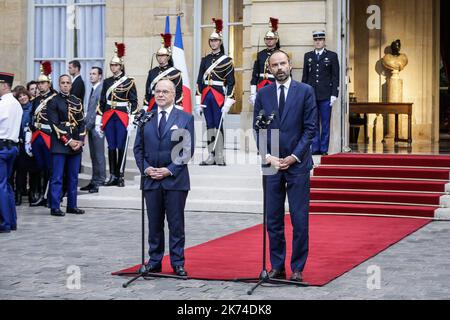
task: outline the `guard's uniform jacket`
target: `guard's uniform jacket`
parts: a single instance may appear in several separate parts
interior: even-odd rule
[[[258,91],[263,87],[271,84],[275,81],[275,77],[271,73],[269,69],[269,59],[271,55],[276,49],[266,49],[261,51],[257,53],[257,58],[254,63],[252,76],[251,85],[256,85]]]
[[[146,84],[146,91],[145,95],[144,106],[147,106],[147,111],[149,112],[154,108],[155,104],[154,90],[158,81],[162,80],[169,80],[173,82],[175,86],[176,90],[175,105],[182,105],[183,95],[183,88],[182,75],[181,71],[169,65],[162,67],[157,67],[149,71]]]
[[[320,57],[318,62],[315,50],[305,54],[302,82],[309,84],[315,89],[316,97],[317,101],[329,100],[331,96],[339,97],[339,65],[337,53],[324,49],[324,50]]]
[[[32,136],[31,143],[33,144],[39,136],[43,139],[48,150],[50,151],[51,147],[51,135],[52,129],[49,123],[47,110],[49,104],[54,97],[58,94],[50,90],[47,94],[36,97],[33,101],[33,107],[31,117],[32,115],[32,120],[30,124],[30,128],[32,132]]]
[[[197,83],[197,95],[202,95],[202,105],[207,94],[211,91],[218,106],[222,107],[226,97],[233,97],[234,95],[235,83],[234,68],[232,60],[230,57],[220,58],[225,55],[221,52],[215,54],[210,54],[204,57],[201,62]],[[223,60],[207,74],[208,69],[220,59]]]
[[[127,127],[129,114],[136,114],[138,111],[138,98],[134,78],[128,77],[123,74],[117,77],[112,77],[105,79],[97,111],[97,114],[103,116],[102,123],[102,131],[108,122],[115,113],[118,116],[125,127]]]
[[[85,141],[86,132],[84,112],[82,101],[74,95],[67,95],[60,93],[53,98],[48,108],[49,121],[52,127],[53,133],[51,136],[51,153],[66,154],[70,155],[74,154],[81,153],[82,149],[75,151],[68,145],[69,141],[72,140]]]

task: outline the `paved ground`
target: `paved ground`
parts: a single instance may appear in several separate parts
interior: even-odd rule
[[[126,290],[122,288],[123,279],[111,276],[110,272],[138,262],[140,255],[140,211],[107,210],[88,213],[81,217],[70,215],[60,218],[51,217],[46,209],[21,207],[19,211],[19,230],[10,234],[0,234],[0,299],[177,299],[275,299],[289,300],[304,299],[450,299],[450,222],[434,222],[322,288],[312,287],[308,288],[278,287],[258,289],[252,297],[247,296],[248,284],[226,282],[182,281],[163,279],[148,281],[139,281]],[[186,221],[187,235],[187,246],[192,246],[259,223],[260,215],[223,213],[188,212]],[[369,272],[374,265],[381,270],[379,289],[368,289]],[[75,276],[78,269],[82,275],[79,290]],[[377,288],[377,281],[369,281],[373,285]]]

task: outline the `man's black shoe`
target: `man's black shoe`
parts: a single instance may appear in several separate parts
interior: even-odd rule
[[[75,214],[80,215],[85,213],[85,211],[77,208],[67,208],[66,212],[69,214]]]
[[[30,207],[37,207],[42,206],[46,207],[47,205],[47,199],[46,199],[43,197],[42,197],[37,200],[37,201],[30,204]]]
[[[51,209],[51,215],[53,216],[64,217],[65,215],[65,213],[59,209]]]
[[[273,269],[269,272],[269,278],[274,279],[281,279],[285,280],[286,278],[286,274],[285,270],[281,270]]]
[[[97,193],[99,192],[99,188],[98,187],[94,185],[93,187],[92,187],[88,190],[90,194],[91,193]]]
[[[182,277],[186,277],[187,275],[187,273],[183,266],[177,266],[173,268],[173,270],[176,274],[177,275]]]
[[[317,152],[313,152],[312,155],[322,155],[322,153],[318,151]]]
[[[323,156],[328,156],[328,153],[327,152],[323,152],[322,155]]]
[[[91,189],[96,186],[92,183],[89,183],[87,186],[80,188],[80,191],[90,191],[90,189]]]
[[[12,226],[11,229],[11,231],[16,231],[17,230],[17,226]]]
[[[6,229],[7,230],[3,229],[0,229],[0,234],[3,233],[10,233],[11,231],[12,230]]]
[[[156,265],[148,264],[145,266],[146,272],[151,273],[160,273],[162,270],[162,266],[160,264]]]

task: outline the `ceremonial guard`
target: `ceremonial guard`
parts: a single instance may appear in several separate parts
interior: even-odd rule
[[[313,155],[327,155],[328,153],[330,134],[330,124],[332,108],[339,94],[339,63],[337,54],[325,48],[325,41],[326,35],[325,31],[314,31],[313,35],[315,50],[305,54],[304,59],[304,64],[302,82],[309,84],[315,89],[320,125],[316,126],[316,135],[313,141],[312,148]]]
[[[264,40],[266,47],[265,49],[257,53],[256,59],[254,63],[252,76],[251,83],[251,91],[249,101],[253,105],[254,105],[257,93],[260,89],[268,85],[272,84],[275,80],[274,76],[270,73],[268,61],[272,53],[280,48],[280,43],[279,39],[278,28],[279,20],[271,17],[270,20],[270,30],[266,32]]]
[[[13,230],[17,230],[17,223],[16,208],[14,198],[14,193],[9,181],[13,171],[14,160],[17,156],[18,152],[19,132],[20,134],[22,116],[23,112],[20,103],[14,97],[11,91],[14,78],[13,74],[0,72],[0,233],[9,233]]]
[[[51,215],[56,216],[63,216],[66,214],[60,210],[60,203],[63,187],[63,178],[65,172],[67,183],[67,213],[78,214],[84,214],[83,210],[77,208],[77,198],[78,178],[81,162],[82,149],[86,133],[84,118],[84,111],[82,101],[75,96],[70,94],[72,85],[72,81],[70,75],[62,75],[59,79],[59,84],[61,92],[51,100],[47,108],[47,112],[49,123],[52,127],[51,142],[52,164],[52,173],[50,187],[51,202],[50,200]]]
[[[127,148],[129,140],[129,136],[134,128],[133,122],[134,116],[138,111],[138,102],[135,79],[126,75],[123,56],[125,56],[125,45],[116,43],[115,55],[110,62],[110,70],[114,75],[104,81],[103,87],[97,112],[95,130],[101,134],[105,133],[108,146],[108,152],[110,173],[110,177],[104,186],[114,186],[125,187],[124,174]]]
[[[207,132],[207,139],[209,156],[206,161],[201,162],[201,166],[212,165],[217,165],[222,166],[226,165],[224,157],[224,142],[223,117],[228,113],[235,102],[234,98],[235,80],[233,60],[224,53],[222,30],[223,28],[223,21],[219,19],[213,19],[217,29],[209,36],[209,45],[213,52],[206,56],[202,59],[198,75],[195,111],[197,115],[204,114],[206,122]]]
[[[169,80],[173,82],[176,88],[176,93],[175,104],[181,106],[182,106],[183,94],[182,72],[174,67],[172,56],[171,41],[172,37],[171,34],[161,34],[162,40],[162,46],[156,53],[156,58],[159,65],[149,71],[146,86],[146,90],[144,102],[144,106],[148,112],[155,108],[155,99],[154,90],[157,83],[161,80]]]
[[[32,206],[47,206],[48,202],[47,198],[49,183],[51,172],[51,135],[52,129],[49,123],[47,109],[49,102],[57,95],[52,88],[51,80],[52,67],[49,61],[41,63],[40,71],[41,73],[37,80],[40,95],[33,100],[32,120],[29,129],[25,129],[25,149],[28,154],[34,156],[36,160],[37,171],[33,179],[32,188],[32,193],[39,195],[36,201],[30,204]]]

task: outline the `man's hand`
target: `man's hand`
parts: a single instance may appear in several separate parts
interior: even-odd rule
[[[269,164],[277,170],[279,170],[281,166],[281,159],[273,156],[269,156],[266,158],[267,164]]]
[[[84,144],[80,141],[76,140],[72,140],[69,144],[70,148],[71,147],[73,151],[77,151],[81,149],[83,145]]]
[[[31,143],[25,143],[25,150],[26,154],[30,157],[34,157],[33,156],[32,150]]]
[[[290,169],[288,168],[297,162],[297,161],[293,156],[289,156],[285,158],[280,160],[280,170],[284,171]]]
[[[145,174],[151,178],[158,181],[162,180],[170,176],[172,176],[171,175],[170,171],[166,168],[156,168],[150,167],[145,170]]]
[[[330,101],[330,106],[333,106],[336,101],[337,101],[337,97],[335,96],[331,96]]]

